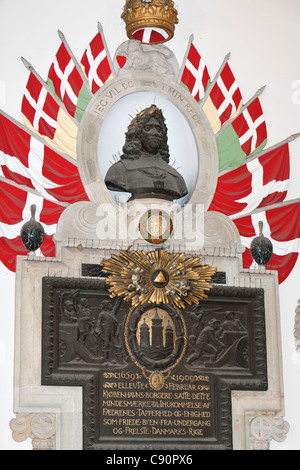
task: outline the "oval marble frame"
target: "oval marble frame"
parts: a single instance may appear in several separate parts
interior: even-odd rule
[[[208,121],[201,107],[182,86],[166,77],[151,73],[132,73],[127,75],[123,75],[110,81],[97,92],[90,102],[82,118],[79,129],[77,142],[78,166],[83,184],[90,201],[97,205],[107,203],[117,208],[118,204],[114,200],[106,186],[98,164],[98,143],[100,131],[107,112],[116,104],[118,100],[130,94],[142,91],[155,91],[167,97],[179,110],[186,118],[194,135],[198,153],[198,175],[195,187],[187,202],[191,204],[202,204],[207,211],[214,195],[217,183],[219,166],[217,146],[214,134]]]

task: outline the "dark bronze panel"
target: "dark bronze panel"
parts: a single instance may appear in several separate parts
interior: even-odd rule
[[[232,449],[231,390],[267,390],[267,379],[264,298],[264,291],[259,289],[224,287],[213,287],[207,300],[184,310],[179,310],[169,305],[144,305],[135,309],[120,300],[110,299],[105,284],[105,279],[83,279],[43,278],[43,324],[42,381],[43,385],[70,386],[81,386],[83,390],[83,449],[177,449]]]

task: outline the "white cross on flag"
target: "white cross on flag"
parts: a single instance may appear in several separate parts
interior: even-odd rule
[[[261,156],[252,160],[238,168],[219,177],[215,194],[209,210],[220,212],[228,216],[241,216],[261,207],[284,201],[287,195],[290,176],[290,157],[289,144],[287,143],[265,153]]]
[[[81,180],[76,163],[56,152],[51,148],[43,144],[41,140],[33,136],[24,130],[23,126],[15,124],[10,119],[0,112],[0,176],[10,179],[16,183],[36,190],[46,199],[53,201],[59,201],[72,204],[81,200],[88,200],[84,189]]]
[[[210,82],[210,78],[208,70],[206,65],[203,59],[195,46],[194,42],[192,42],[189,49],[184,69],[182,74],[181,81],[181,85],[187,88],[188,90],[195,99],[198,102],[202,100]]]
[[[85,51],[81,60],[81,65],[84,72],[88,80],[91,92],[94,94],[112,77],[112,72],[108,57],[104,43],[101,32],[98,32]]]
[[[64,104],[66,109],[70,115],[80,121],[88,103],[89,103],[91,96],[85,85],[80,73],[74,60],[67,49],[66,45],[62,43],[49,70],[47,83],[57,96]]]
[[[32,131],[37,133],[58,150],[69,155],[76,160],[77,157],[77,150],[76,152],[78,127],[64,111],[60,107],[52,95],[36,76],[32,71],[31,71],[27,84],[23,98],[21,111],[24,124]]]
[[[55,257],[55,245],[53,239],[53,235],[55,234],[58,220],[60,216],[65,209],[65,207],[48,201],[39,196],[18,188],[7,182],[0,181],[0,198],[1,202],[0,209],[0,259],[5,266],[14,273],[16,269],[16,259],[17,255],[27,255],[28,253],[22,242],[20,235],[23,226],[31,217],[31,205],[36,205],[36,220],[42,224],[45,231],[45,236],[44,241],[37,254],[47,257]]]
[[[258,97],[253,103],[249,105],[241,115],[237,117],[235,121],[232,124],[239,138],[241,147],[245,154],[250,155],[256,150],[260,143],[264,141],[266,132],[265,131],[266,125],[264,116],[260,104]]]
[[[265,120],[259,98],[255,98],[216,138],[219,157],[219,171],[229,168],[234,169],[242,165],[247,157],[254,155],[263,150],[267,143],[267,130]]]
[[[203,110],[211,124],[214,133],[217,133],[225,122],[237,115],[241,109],[242,105],[242,97],[240,89],[229,65],[227,61],[216,82],[210,91],[207,99],[203,105]]]
[[[53,139],[55,135],[57,127],[58,114],[60,109],[59,105],[33,73],[31,73],[28,80],[23,99],[22,106],[22,113],[29,121],[34,129],[42,135]]]
[[[243,256],[243,263],[245,270],[255,265],[252,258],[250,250],[251,243],[254,238],[259,235],[259,221],[263,222],[263,232],[264,236],[270,239],[273,245],[273,256],[265,268],[278,271],[279,283],[282,283],[289,275],[294,267],[299,255],[300,247],[300,203],[296,202],[282,207],[266,210],[234,220],[234,222],[238,229],[241,236],[241,243],[247,248]]]

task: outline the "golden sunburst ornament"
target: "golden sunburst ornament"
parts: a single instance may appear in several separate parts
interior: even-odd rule
[[[122,251],[119,256],[113,254],[110,259],[102,261],[103,268],[103,272],[110,275],[105,282],[112,287],[108,288],[112,298],[123,296],[125,301],[130,302],[134,307],[148,303],[157,304],[170,304],[176,307],[185,308],[185,305],[198,304],[200,300],[208,296],[204,293],[211,289],[210,281],[212,277],[216,272],[216,268],[201,265],[199,258],[192,257],[188,258],[182,253],[176,254],[171,254],[163,249],[159,249],[152,252],[147,253],[141,250],[134,252]]]

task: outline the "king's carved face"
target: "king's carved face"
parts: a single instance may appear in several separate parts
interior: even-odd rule
[[[163,140],[164,136],[163,131],[160,124],[156,118],[153,117],[145,124],[141,133],[141,138],[142,150],[147,153],[151,155],[157,154],[161,147]]]

